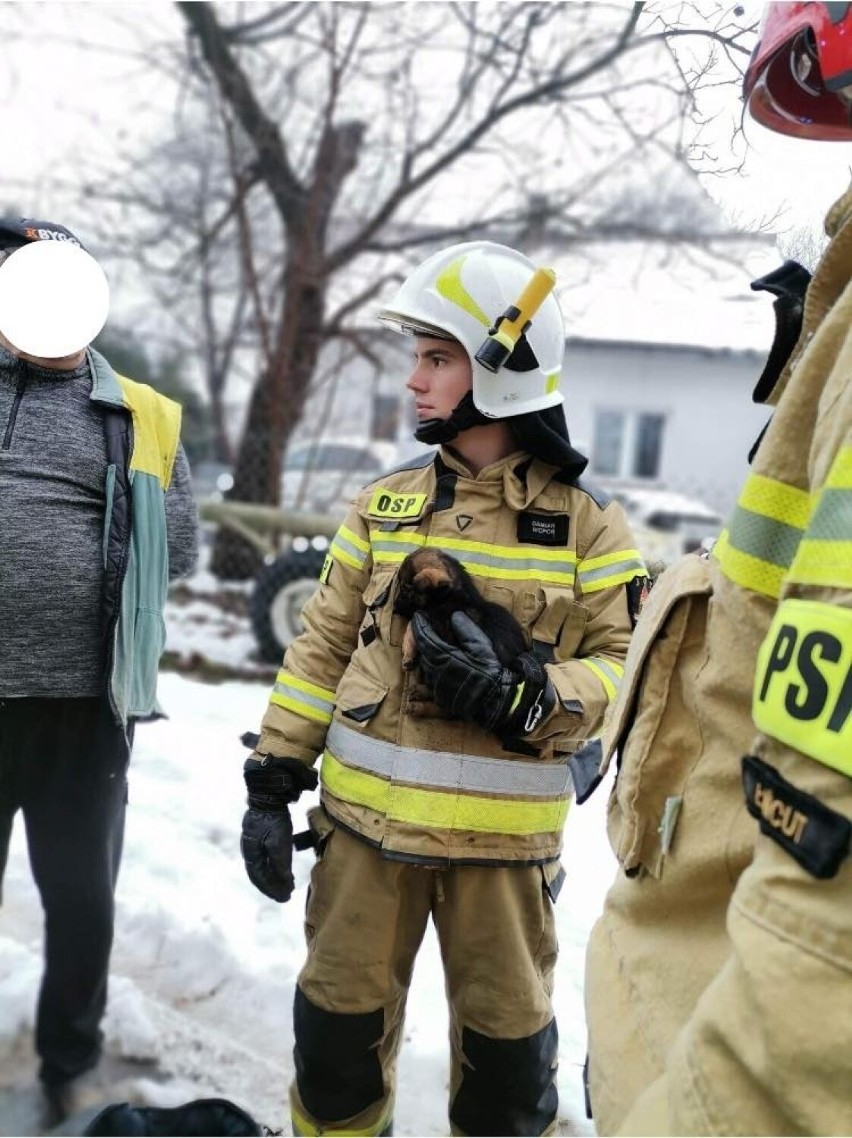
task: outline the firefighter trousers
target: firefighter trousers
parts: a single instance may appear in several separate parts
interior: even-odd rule
[[[437,870],[381,857],[380,852],[337,826],[325,837],[313,868],[306,912],[307,960],[298,979],[294,1008],[295,1074],[290,1097],[294,1134],[378,1135],[391,1133],[396,1062],[413,965],[431,915],[441,948],[450,1013],[451,1069],[449,1115],[453,1135],[540,1135],[554,1132],[558,1102],[555,1082],[558,1040],[551,999],[557,948],[551,897],[562,872],[555,866],[456,866]]]

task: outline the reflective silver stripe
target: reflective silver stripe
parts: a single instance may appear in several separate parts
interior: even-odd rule
[[[852,493],[849,489],[826,487],[821,493],[817,507],[807,529],[806,536],[808,540],[820,540],[849,542],[852,538]]]
[[[572,781],[567,765],[560,763],[524,762],[408,748],[366,736],[347,727],[338,720],[333,720],[327,736],[326,747],[338,759],[361,769],[392,780],[429,788],[454,788],[496,795],[522,795],[544,798],[566,796],[572,792]]]
[[[563,561],[540,559],[529,555],[513,557],[502,556],[495,553],[449,547],[444,550],[468,567],[482,566],[494,570],[511,570],[527,572],[535,572],[550,576],[554,574],[564,575],[573,579],[575,569],[573,561],[569,558]],[[409,541],[383,541],[380,537],[372,536],[372,548],[375,559],[379,561],[386,560],[382,555],[390,554],[401,560],[407,554],[426,545],[431,548],[443,548],[440,542],[430,539],[424,542]]]
[[[339,529],[332,542],[331,551],[333,555],[337,551],[341,551],[347,554],[361,566],[366,562],[368,554],[341,535]]]
[[[295,704],[304,705],[311,707],[324,716],[330,717],[334,710],[335,705],[333,701],[327,701],[305,690],[304,686],[296,686],[283,682],[278,678],[273,687],[273,694],[283,697]]]
[[[615,689],[617,689],[623,677],[623,667],[603,657],[595,655],[591,657],[585,658],[584,662],[594,663],[611,681]]]
[[[619,577],[620,584],[622,574],[631,573],[642,576],[647,575],[647,570],[642,560],[631,557],[621,561],[617,561],[592,569],[584,569],[581,564],[578,571],[578,575],[581,585],[604,579]]]
[[[752,556],[786,569],[791,565],[802,536],[802,529],[737,505],[734,509],[728,529],[728,539],[732,547]]]
[[[421,548],[425,543],[425,538],[420,541],[391,541],[383,540],[374,534],[371,537],[371,545],[374,557],[376,553],[386,553],[399,554],[402,558],[409,553]]]

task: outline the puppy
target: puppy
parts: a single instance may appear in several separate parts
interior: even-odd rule
[[[449,643],[458,643],[451,625],[451,615],[460,610],[477,624],[489,638],[501,663],[508,666],[528,647],[526,636],[520,624],[506,608],[483,598],[471,576],[455,558],[437,549],[425,548],[409,554],[400,566],[394,611],[410,620],[415,611],[423,611],[438,635]],[[442,714],[424,685],[418,684],[412,692],[406,708],[412,715],[438,717]],[[410,671],[416,667],[417,651],[413,631],[409,623],[404,634],[402,648],[403,668]]]

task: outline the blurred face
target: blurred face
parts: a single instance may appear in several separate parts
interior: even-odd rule
[[[415,337],[414,368],[406,384],[414,396],[418,422],[436,418],[447,419],[463,397],[472,388],[472,369],[465,349],[459,342],[420,336]]]

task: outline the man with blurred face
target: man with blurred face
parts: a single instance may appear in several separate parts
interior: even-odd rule
[[[118,375],[90,344],[106,318],[108,291],[103,271],[65,227],[47,222],[3,217],[0,221],[0,836],[0,868],[2,872],[14,816],[20,809],[25,823],[31,866],[45,914],[45,968],[38,1000],[34,1038],[52,1123],[107,1094],[98,1073],[113,927],[114,894],[122,847],[129,761],[135,722],[159,716],[155,681],[164,638],[162,614],[168,580],[191,570],[197,553],[197,521],[186,459],[179,441],[180,407],[148,387]]]
[[[792,261],[754,285],[775,295],[776,338],[754,397],[774,407],[773,417],[751,453],[751,469],[729,522],[708,559],[690,555],[662,575],[643,611],[628,654],[624,683],[608,718],[602,772],[615,753],[619,764],[609,806],[609,833],[620,867],[588,946],[586,976],[590,1101],[599,1134],[847,1134],[852,1132],[852,862],[849,855],[852,830],[852,191],[847,190],[826,215],[828,247],[813,277]],[[748,112],[764,128],[794,137],[807,164],[809,140],[852,142],[852,5],[845,3],[771,3],[743,85]]]

